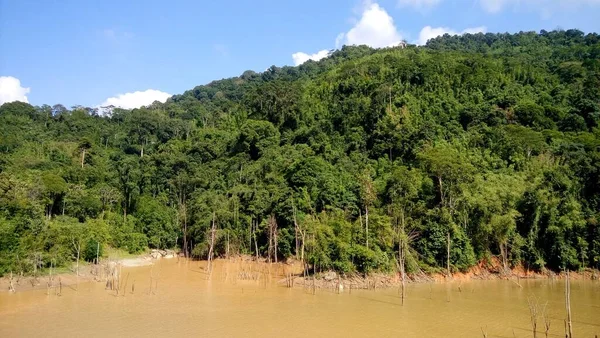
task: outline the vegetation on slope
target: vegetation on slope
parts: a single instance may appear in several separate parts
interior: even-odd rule
[[[60,105],[35,107],[18,101],[0,106],[0,274],[69,262],[80,244],[84,258],[93,260],[97,243],[136,252],[147,248],[178,248],[195,257],[206,257],[213,223],[216,228],[215,255],[242,253],[280,259],[291,256],[303,257],[316,267],[346,272],[395,271],[400,243],[406,250],[407,270],[446,268],[448,238],[450,242],[449,264],[452,270],[466,270],[481,259],[497,256],[507,265],[524,264],[530,268],[574,269],[600,265],[600,36],[574,30],[533,33],[444,36],[431,40],[426,46],[375,50],[364,46],[342,48],[320,62],[310,61],[298,67],[273,67],[262,73],[247,71],[239,77],[216,81],[141,109],[125,110],[114,108],[109,116],[99,115],[97,110],[83,107],[68,109]]]

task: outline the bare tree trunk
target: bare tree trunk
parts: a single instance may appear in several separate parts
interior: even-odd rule
[[[11,270],[9,280],[9,292],[13,292],[14,294],[15,290],[13,282],[13,274]]]
[[[278,261],[278,227],[275,219],[273,216],[274,230],[274,255],[275,263],[279,262]]]
[[[185,204],[182,204],[181,208],[183,215],[183,220],[184,226],[183,237],[184,257],[186,257],[186,258],[190,255],[188,254],[187,235],[187,212]]]
[[[272,230],[271,217],[269,217],[268,222],[268,242],[267,259],[268,263],[271,263],[271,259],[272,255],[273,245],[272,240],[273,242]]]
[[[297,260],[299,256],[299,241],[298,232],[299,232],[297,220],[296,215],[296,209],[294,204],[294,200],[292,198],[293,216],[294,225],[295,235],[295,255]]]
[[[369,246],[369,216],[368,207],[369,206],[365,205],[365,221],[366,239],[366,247],[368,250]]]
[[[226,246],[226,258],[229,259],[230,246],[229,237],[229,231],[227,228],[226,235],[226,239],[227,243]]]
[[[359,208],[359,219],[361,231],[362,231],[363,227],[363,221],[361,208]]]
[[[507,245],[504,243],[500,243],[500,251],[502,258],[503,269],[505,274],[508,272],[507,257]]]
[[[567,269],[566,273],[565,292],[566,307],[567,315],[568,334],[568,338],[572,338],[573,337],[572,326],[571,309],[570,298],[570,290],[571,292],[570,283],[570,279],[569,272]]]
[[[258,225],[258,218],[255,223],[254,232],[253,230],[254,239],[255,249],[256,259],[258,262],[259,256],[259,252],[257,242],[257,237],[256,233]]]
[[[305,230],[300,232],[302,237],[301,242],[301,256],[300,258],[304,265],[304,256],[305,246],[306,232]]]
[[[215,212],[213,211],[212,223],[211,230],[211,240],[209,249],[208,260],[208,271],[210,275],[212,271],[212,263],[214,246],[215,236]]]
[[[86,149],[82,149],[81,164],[81,168],[85,167],[84,166],[85,157],[86,153]]]
[[[78,291],[79,272],[79,262],[80,258],[81,244],[79,240],[77,242],[73,236],[72,239],[72,243],[74,248],[76,252],[76,286]]]
[[[274,215],[271,215],[268,220],[268,235],[269,239],[268,252],[268,259],[269,263],[274,260],[277,264],[277,242],[278,240],[277,235],[278,231],[276,219],[275,219]]]
[[[438,176],[439,189],[440,193],[441,203],[443,207],[445,204],[445,198],[443,190],[442,176]]]
[[[399,251],[399,255],[401,278],[401,297],[402,305],[404,305],[405,293],[405,282],[406,278],[405,273],[405,255],[404,240],[400,238]]]
[[[447,236],[447,272],[449,277],[451,277],[450,264],[450,235],[448,231]]]

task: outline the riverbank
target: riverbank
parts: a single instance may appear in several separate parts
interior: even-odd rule
[[[489,262],[482,262],[465,272],[454,272],[450,274],[438,272],[434,273],[407,273],[405,283],[411,284],[420,283],[460,283],[476,280],[510,280],[520,287],[523,280],[541,280],[545,279],[554,280],[561,280],[566,278],[566,272],[557,273],[547,269],[540,271],[529,270],[519,266],[504,270],[499,261],[493,260]],[[295,277],[291,284],[326,289],[340,289],[374,289],[397,288],[402,285],[402,279],[399,273],[375,273],[365,276],[356,274],[347,276],[339,275],[332,271],[318,273],[315,278],[308,276]],[[598,280],[600,276],[600,271],[590,268],[579,271],[569,271],[570,280]],[[288,283],[286,278],[279,283]]]
[[[347,276],[341,276],[334,272],[330,272],[318,273],[314,279],[312,276],[304,277],[295,277],[291,285],[309,287],[313,287],[321,289],[339,289],[341,284],[341,289],[376,289],[397,288],[401,286],[402,280],[399,274],[387,274],[377,273],[366,276],[357,275]],[[487,271],[483,271],[479,274],[475,274],[471,272],[459,272],[448,275],[438,273],[434,274],[407,274],[405,282],[409,284],[436,283],[460,283],[478,280],[508,280],[514,282],[519,287],[524,280],[541,280],[545,279],[552,280],[560,280],[566,277],[565,273],[555,273],[551,271],[544,273],[536,272],[520,273],[519,269],[514,269],[506,273],[498,273]],[[570,272],[569,276],[571,280],[598,280],[600,273],[596,270],[587,269],[579,272]],[[282,285],[288,283],[288,280],[285,278],[279,281]]]
[[[380,289],[397,288],[401,286],[402,279],[399,273],[373,273],[366,276],[358,274],[344,275],[331,271],[320,272],[313,276],[304,274],[302,263],[293,259],[271,265],[263,259],[257,261],[253,256],[243,255],[228,259],[216,259],[220,262],[234,262],[241,263],[233,274],[236,280],[258,280],[267,275],[278,284],[290,287],[306,287],[320,289],[346,290],[355,289]],[[166,259],[183,259],[177,252],[170,250],[152,250],[141,255],[121,257],[110,256],[98,265],[80,262],[78,274],[75,263],[70,269],[62,269],[57,271],[45,270],[38,276],[32,276],[17,274],[0,278],[0,292],[15,292],[63,287],[75,289],[79,283],[90,282],[105,282],[112,271],[118,268],[132,268],[153,265],[157,260]],[[565,279],[565,273],[557,273],[549,270],[541,271],[531,271],[519,266],[506,271],[501,268],[498,260],[489,262],[482,262],[465,272],[455,272],[450,275],[441,272],[431,273],[420,272],[406,275],[405,283],[409,284],[432,283],[461,283],[473,280],[509,280],[519,287],[523,280],[534,279]],[[579,272],[570,272],[570,279],[575,280],[598,280],[600,275],[598,270],[587,269]],[[197,261],[201,263],[208,264],[204,261]]]

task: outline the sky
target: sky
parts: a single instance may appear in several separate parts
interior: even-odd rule
[[[587,33],[600,31],[600,0],[310,0],[296,1],[274,0],[169,0],[36,0],[0,0],[0,102],[22,101],[36,105],[60,103],[68,107],[79,105],[94,107],[110,105],[131,108],[147,105],[156,100],[163,102],[169,97],[210,81],[239,75],[246,70],[263,71],[271,66],[297,65],[308,60],[326,57],[329,50],[339,48],[343,45],[364,44],[377,48],[392,46],[405,39],[408,43],[423,44],[429,39],[445,33],[511,32],[578,28]]]

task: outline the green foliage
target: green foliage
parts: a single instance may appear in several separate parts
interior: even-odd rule
[[[332,268],[346,274],[395,270],[400,247],[405,248],[407,272],[438,271],[450,260],[451,269],[465,271],[482,259],[498,256],[506,265],[525,265],[530,268],[573,269],[600,266],[600,40],[596,34],[560,30],[511,34],[471,34],[437,37],[421,47],[374,49],[364,46],[345,46],[318,62],[310,61],[298,67],[272,67],[261,73],[246,71],[240,76],[197,87],[163,102],[132,110],[112,108],[107,116],[92,108],[76,107],[70,110],[61,105],[35,107],[21,101],[0,105],[0,275],[12,270],[32,271],[34,265],[68,264],[81,246],[83,259],[94,259],[97,243],[137,253],[149,248],[179,248],[197,258],[206,258],[214,225],[215,255],[240,254],[266,256],[277,235],[277,258],[303,257],[315,272]]]
[[[83,249],[82,258],[85,260],[89,262],[93,262],[95,261],[97,257],[102,258],[103,257],[104,249],[103,245],[100,245],[100,243],[92,239],[89,239],[85,245],[85,248]]]

